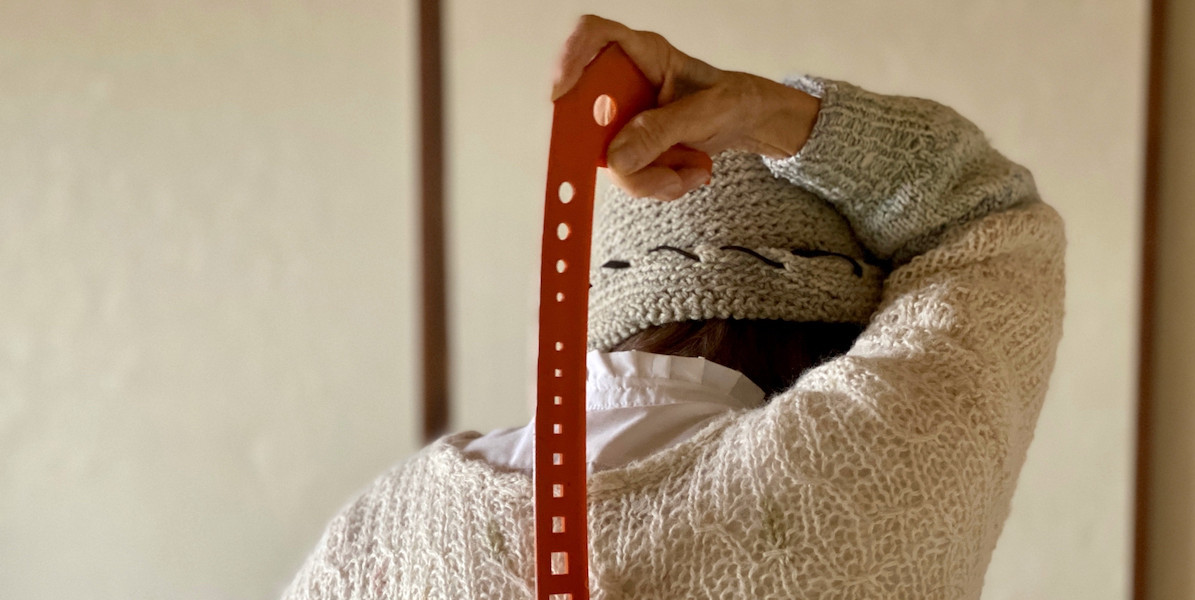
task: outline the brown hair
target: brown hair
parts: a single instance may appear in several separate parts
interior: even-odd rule
[[[741,372],[762,389],[768,397],[789,388],[805,370],[848,350],[862,330],[863,326],[850,323],[798,322],[767,320],[712,319],[703,321],[676,322],[648,328],[630,336],[612,347],[611,351],[635,350],[681,356],[700,357]]]

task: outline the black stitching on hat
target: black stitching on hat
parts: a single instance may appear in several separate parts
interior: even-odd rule
[[[853,273],[856,277],[863,277],[863,268],[859,261],[848,255],[824,250],[792,249],[791,253],[796,256],[807,258],[814,258],[830,256],[842,258],[849,261],[852,265]]]
[[[784,264],[768,258],[760,254],[756,251],[745,247],[729,245],[720,247],[721,250],[731,250],[741,252],[752,256],[774,268],[784,268]]]
[[[661,245],[647,251],[651,253],[662,250],[672,251],[694,261],[700,262],[701,259],[696,255],[688,251],[676,247],[665,245]]]
[[[619,269],[623,269],[628,268],[631,266],[629,262],[620,260],[609,260],[601,266],[604,268]]]

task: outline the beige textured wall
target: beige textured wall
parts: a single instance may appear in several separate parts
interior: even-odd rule
[[[1195,599],[1195,434],[1195,371],[1192,367],[1195,348],[1195,269],[1190,258],[1195,255],[1195,157],[1195,113],[1190,106],[1195,95],[1195,3],[1184,0],[1165,1],[1168,16],[1166,40],[1158,215],[1154,349],[1155,364],[1154,389],[1151,492],[1148,581],[1151,600]]]
[[[0,599],[268,598],[278,594],[337,507],[385,466],[415,447],[411,405],[414,364],[411,194],[414,48],[411,42],[411,2],[389,0],[348,3],[185,0],[6,0],[0,3]]]
[[[1140,161],[1142,142],[1146,0],[1067,2],[910,0],[901,2],[756,0],[734,2],[636,1],[459,0],[449,3],[452,283],[454,389],[458,427],[483,430],[524,423],[530,413],[538,238],[551,111],[547,97],[554,55],[579,13],[594,12],[667,35],[681,48],[714,64],[775,78],[803,71],[851,80],[878,91],[908,93],[942,100],[977,122],[1004,153],[1032,168],[1044,197],[1064,214],[1069,235],[1067,320],[1056,373],[1008,523],[989,572],[985,598],[1125,598],[1128,594],[1139,245]]]

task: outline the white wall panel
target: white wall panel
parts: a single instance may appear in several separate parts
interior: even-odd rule
[[[0,598],[267,598],[280,592],[339,505],[390,463],[417,447],[413,408],[415,264],[413,202],[414,39],[412,2],[274,2],[94,0],[12,0],[0,3]]]

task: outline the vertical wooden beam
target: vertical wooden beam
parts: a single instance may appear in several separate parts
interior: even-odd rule
[[[1133,599],[1146,600],[1150,597],[1148,583],[1150,508],[1152,418],[1154,363],[1153,359],[1157,238],[1157,210],[1159,199],[1165,39],[1166,0],[1151,0],[1148,60],[1143,186],[1141,286],[1138,361],[1138,398],[1133,563]]]
[[[442,14],[440,0],[419,0],[420,112],[420,149],[421,313],[421,353],[422,436],[425,444],[446,432],[450,417],[448,403],[448,361],[445,270],[444,197],[444,149],[442,59]]]

